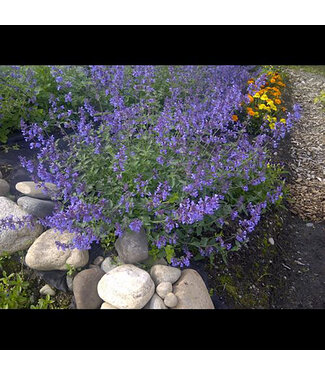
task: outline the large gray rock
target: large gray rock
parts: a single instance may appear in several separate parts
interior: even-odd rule
[[[70,243],[73,237],[73,233],[65,232],[61,234],[58,230],[57,232],[53,229],[49,229],[36,239],[36,240],[28,250],[25,259],[26,264],[31,268],[41,271],[58,270],[67,270],[66,263],[76,268],[85,266],[89,259],[89,255],[88,250],[68,249],[63,250],[57,248],[56,241],[66,244]]]
[[[169,266],[161,265],[155,265],[150,269],[150,274],[156,285],[157,285],[163,282],[169,282],[172,284],[174,283],[180,278],[181,274],[181,270],[177,268]]]
[[[45,200],[34,198],[28,196],[24,196],[19,198],[18,197],[17,204],[20,206],[28,213],[40,218],[43,218],[52,214],[53,211],[55,206],[55,202],[47,200]]]
[[[167,308],[162,299],[155,293],[147,304],[144,308],[145,309],[167,309]]]
[[[21,228],[11,229],[0,226],[0,255],[5,252],[12,253],[19,251],[28,249],[40,234],[42,233],[43,229],[42,225],[37,224],[32,228],[30,228],[26,225]],[[23,217],[28,215],[28,213],[16,204],[16,203],[5,197],[0,197],[0,220],[2,220],[9,216],[13,215],[14,220],[22,220]]]
[[[7,181],[3,179],[0,176],[0,196],[7,196],[5,195],[9,194],[10,188],[10,186]]]
[[[97,285],[99,281],[105,273],[99,268],[95,268],[91,269],[87,269],[80,272],[74,277],[73,282],[73,291],[75,299],[77,309],[99,309],[103,301],[99,296],[97,290]]]
[[[124,264],[113,269],[104,275],[98,283],[98,294],[104,301],[120,309],[140,309],[144,307],[154,294],[155,288],[153,281],[150,277],[149,273],[131,264]]]
[[[182,270],[182,274],[180,278],[173,286],[173,293],[177,296],[178,302],[174,309],[214,309],[214,306],[206,286],[203,280],[197,271],[190,269]]]
[[[25,195],[29,196],[33,198],[44,199],[51,199],[52,193],[51,195],[51,191],[54,192],[58,189],[57,188],[54,183],[45,183],[46,188],[48,188],[50,192],[43,192],[43,188],[39,188],[37,184],[35,182],[31,181],[20,181],[22,182],[18,182],[15,186],[16,190],[17,190]]]
[[[140,232],[126,232],[120,237],[119,237],[115,243],[115,247],[121,260],[126,264],[132,264],[145,261],[149,257],[148,248],[148,243],[147,238],[145,232],[143,228],[141,228]]]

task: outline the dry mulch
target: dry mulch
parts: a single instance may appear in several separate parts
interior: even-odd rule
[[[293,101],[301,105],[302,111],[302,116],[299,122],[293,128],[291,132],[291,139],[290,152],[292,161],[289,166],[291,173],[291,180],[288,185],[291,195],[291,208],[292,212],[305,220],[311,220],[319,223],[325,219],[325,111],[320,103],[314,103],[314,99],[319,95],[321,91],[325,91],[325,76],[319,74],[286,68],[285,73],[287,74]]]

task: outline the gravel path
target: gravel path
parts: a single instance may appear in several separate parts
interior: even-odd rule
[[[325,113],[320,103],[315,104],[314,99],[321,91],[325,91],[325,76],[300,70],[288,69],[287,67],[286,72],[288,75],[294,101],[301,105],[302,109],[302,117],[298,124],[293,127],[291,134],[291,147],[290,151],[292,159],[292,164],[290,165],[292,180],[289,186],[292,196],[291,208],[293,213],[297,214],[303,219],[311,220],[318,222],[325,220]]]

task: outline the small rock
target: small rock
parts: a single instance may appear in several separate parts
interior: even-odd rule
[[[168,293],[164,299],[164,304],[168,307],[172,308],[176,306],[178,302],[178,300],[175,294],[173,293]]]
[[[72,291],[73,291],[73,276],[67,275],[66,276],[66,282],[69,290]]]
[[[26,224],[20,228],[13,229],[2,227],[0,229],[0,255],[4,252],[13,253],[17,251],[26,250],[28,249],[43,231],[43,227],[37,223],[33,228],[29,228]],[[0,197],[0,220],[4,219],[12,215],[14,220],[23,220],[21,219],[29,214],[15,203],[6,197]]]
[[[100,256],[99,256],[95,258],[93,262],[94,265],[96,265],[100,266],[103,261],[104,261],[104,257]]]
[[[182,274],[178,281],[173,285],[173,293],[177,296],[178,300],[178,304],[173,308],[178,309],[214,309],[214,306],[206,286],[202,278],[196,270],[190,269],[186,269],[182,271]]]
[[[3,180],[5,179],[0,178],[0,196],[6,196],[8,194],[10,190],[10,186],[7,181]]]
[[[314,227],[314,224],[312,223],[306,223],[306,226],[309,227]]]
[[[89,269],[101,269],[99,265],[90,264],[89,267]]]
[[[3,177],[1,170],[0,173],[0,179],[4,178]]]
[[[167,309],[166,305],[165,305],[163,300],[155,293],[147,304],[144,308],[145,309]]]
[[[169,282],[172,284],[174,283],[180,278],[181,274],[181,270],[177,268],[169,266],[161,265],[156,265],[151,268],[150,273],[150,274],[156,285],[157,285],[163,282]]]
[[[98,294],[97,289],[97,285],[100,279],[103,277],[104,273],[97,265],[97,268],[91,269],[87,269],[80,272],[74,277],[73,282],[73,291],[76,303],[76,309],[98,309],[101,305],[103,301]]]
[[[121,260],[126,264],[140,263],[144,261],[148,258],[149,254],[148,249],[148,243],[146,234],[143,228],[141,228],[140,232],[126,232],[120,237],[119,237],[115,243],[115,247]]]
[[[20,181],[22,182],[18,182],[15,186],[16,190],[28,196],[33,198],[44,199],[50,199],[53,194],[53,192],[57,190],[57,187],[52,183],[45,183],[46,188],[48,188],[50,192],[43,192],[43,188],[40,188],[35,182],[31,181]],[[51,193],[52,190],[52,195]]]
[[[80,250],[76,248],[63,250],[57,248],[56,241],[67,244],[73,239],[74,234],[66,231],[62,233],[53,229],[49,229],[40,235],[29,248],[26,255],[25,260],[27,266],[33,269],[41,271],[60,270],[67,270],[66,263],[76,268],[83,267],[88,263],[89,257],[88,250]]]
[[[167,295],[167,294],[172,292],[172,284],[169,282],[161,282],[156,288],[156,292],[163,300]]]
[[[268,239],[269,243],[272,245],[276,244],[275,243],[273,238],[272,237]]]
[[[149,273],[131,264],[124,264],[113,269],[104,275],[100,280],[97,287],[98,293],[103,300],[120,309],[142,309],[152,297],[155,291],[155,287]]]
[[[101,309],[117,309],[116,307],[106,302],[104,302],[101,306],[100,310]]]
[[[56,293],[55,292],[50,286],[50,285],[47,284],[43,286],[40,290],[40,294],[47,295],[49,294],[51,296],[55,296]]]
[[[117,263],[116,265],[111,257],[108,257],[104,259],[100,266],[102,270],[106,273],[107,273],[111,270],[117,267],[118,265]]]

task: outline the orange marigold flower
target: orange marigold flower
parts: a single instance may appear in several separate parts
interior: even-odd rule
[[[251,79],[246,82],[249,84],[254,83],[254,79]]]
[[[254,98],[249,94],[246,96],[249,98],[250,102],[253,102],[254,100]]]
[[[286,112],[284,111],[286,111],[286,107],[282,107],[282,109],[281,107],[282,111]]]
[[[275,83],[275,79],[273,77],[270,81],[271,83]]]
[[[281,100],[280,99],[276,99],[273,101],[277,104],[281,104]]]
[[[232,118],[233,121],[238,121],[238,116],[237,115],[233,115]]]

